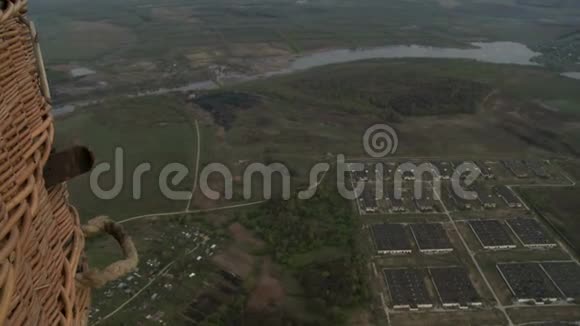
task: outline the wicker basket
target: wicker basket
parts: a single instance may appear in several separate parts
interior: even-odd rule
[[[0,325],[86,325],[90,289],[77,285],[76,275],[86,269],[82,257],[84,238],[77,212],[69,205],[66,186],[61,183],[46,190],[43,174],[43,169],[50,155],[54,136],[53,122],[50,113],[50,98],[42,64],[36,44],[34,29],[24,16],[26,9],[26,0],[0,1],[0,239]]]

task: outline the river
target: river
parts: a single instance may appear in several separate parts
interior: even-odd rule
[[[279,70],[257,75],[236,75],[225,78],[225,84],[231,84],[286,74],[332,64],[344,63],[362,60],[385,58],[435,58],[458,59],[469,59],[488,63],[538,66],[532,59],[542,54],[534,51],[522,44],[513,42],[478,42],[471,44],[472,48],[448,48],[413,45],[388,46],[362,49],[343,49],[323,51],[298,57],[290,63],[288,67]],[[208,90],[220,87],[214,81],[206,81],[196,82],[173,88],[162,88],[125,95],[131,98],[152,95],[161,95],[173,92],[189,92],[197,90]],[[91,102],[68,103],[54,109],[54,115],[66,114],[72,112],[78,107],[89,106]],[[567,77],[580,79],[580,71],[561,74]]]
[[[580,72],[565,72],[567,73],[562,73],[563,76],[571,78],[580,80]]]

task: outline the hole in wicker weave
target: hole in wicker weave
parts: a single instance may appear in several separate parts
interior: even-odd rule
[[[86,270],[85,269],[83,265],[84,264],[78,264],[76,271],[77,274],[82,273]]]

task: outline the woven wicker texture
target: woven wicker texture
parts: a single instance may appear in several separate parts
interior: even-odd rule
[[[54,134],[53,122],[50,113],[50,105],[36,53],[34,36],[30,25],[24,17],[26,0],[0,1],[0,55],[0,279],[0,325],[85,325],[89,300],[89,290],[75,282],[76,273],[84,272],[86,266],[81,261],[84,239],[77,212],[68,203],[68,195],[65,185],[61,184],[46,190],[43,177],[43,169],[51,151]]]

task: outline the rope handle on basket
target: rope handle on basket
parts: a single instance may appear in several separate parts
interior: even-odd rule
[[[104,216],[100,216],[90,220],[87,224],[82,226],[82,230],[87,238],[100,234],[104,232],[114,237],[121,247],[123,254],[125,258],[110,265],[103,270],[91,269],[85,272],[77,274],[76,279],[83,286],[95,288],[99,288],[112,281],[119,279],[136,268],[139,260],[136,248],[133,242],[120,224],[116,223],[108,217]]]

